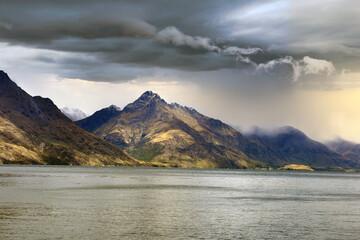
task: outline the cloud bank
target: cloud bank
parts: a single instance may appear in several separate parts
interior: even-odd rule
[[[152,75],[159,70],[175,74],[179,72],[211,72],[229,69],[236,70],[240,80],[246,71],[255,71],[253,82],[266,77],[271,81],[277,75],[281,78],[288,76],[288,82],[312,81],[338,74],[343,68],[351,72],[357,71],[360,63],[359,30],[353,27],[359,22],[357,6],[353,0],[329,0],[291,3],[285,0],[226,1],[210,0],[191,1],[187,0],[169,2],[162,0],[147,1],[107,0],[100,2],[93,0],[66,1],[62,0],[47,1],[5,0],[0,2],[0,42],[5,43],[9,46],[19,46],[32,49],[43,49],[59,52],[49,63],[49,57],[40,52],[33,60],[51,67],[60,77],[77,78],[92,81],[120,82]]]

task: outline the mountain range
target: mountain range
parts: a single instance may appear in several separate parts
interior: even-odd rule
[[[0,71],[0,163],[44,164],[88,165],[113,165],[136,166],[144,165],[148,167],[148,164],[137,161],[122,150],[106,141],[87,132],[76,125],[58,109],[54,103],[49,99],[38,96],[32,97],[15,84],[4,71]]]
[[[134,157],[143,161],[165,166],[184,167],[196,167],[247,168],[251,169],[272,167],[277,168],[288,166],[305,166],[317,170],[335,170],[359,168],[359,160],[350,159],[331,150],[326,146],[309,138],[303,132],[291,127],[285,127],[270,133],[258,129],[252,133],[245,136],[235,129],[219,120],[204,116],[192,108],[185,107],[175,103],[169,104],[157,94],[148,90],[135,101],[125,106],[123,110],[114,106],[100,110],[91,116],[76,122],[78,126],[120,147]]]
[[[50,99],[38,96],[32,97],[13,82],[4,71],[0,71],[0,163],[31,164],[101,165],[183,167],[201,168],[288,169],[321,170],[341,170],[358,169],[360,165],[359,145],[341,140],[324,145],[309,138],[303,132],[291,127],[283,127],[270,132],[257,128],[252,133],[244,134],[219,120],[208,117],[191,108],[174,103],[169,104],[157,94],[150,91],[145,92],[137,100],[121,109],[115,105],[99,110],[92,115],[81,120],[74,122],[61,112]],[[62,110],[66,112],[75,112],[77,116],[82,111]]]
[[[313,169],[330,169],[334,170],[347,167],[358,168],[360,165],[359,159],[351,159],[341,154],[330,149],[325,145],[319,142],[312,140],[299,130],[289,126],[286,126],[268,131],[259,128],[255,128],[252,133],[246,135],[248,138],[265,145],[277,153],[278,153],[280,158],[287,163],[311,166]]]

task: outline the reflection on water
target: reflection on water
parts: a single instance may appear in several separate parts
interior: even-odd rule
[[[122,168],[77,167],[12,166],[0,166],[0,239],[357,239],[360,234],[360,174],[324,173],[280,172],[273,171],[267,172],[224,170]]]

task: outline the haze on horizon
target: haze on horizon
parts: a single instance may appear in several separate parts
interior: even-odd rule
[[[196,108],[200,112],[246,130],[255,125],[262,127],[294,126],[316,140],[325,141],[337,136],[360,143],[360,6],[356,0],[328,0],[296,1],[274,0],[240,1],[198,0],[164,1],[160,0],[150,1],[81,0],[77,1],[57,0],[51,1],[1,0],[0,5],[0,69],[5,71],[18,85],[31,94],[49,97],[60,107],[76,107],[90,114],[99,109],[114,104],[123,107],[137,98],[146,90],[153,90],[168,102],[174,102]]]

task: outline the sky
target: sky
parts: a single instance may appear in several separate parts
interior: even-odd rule
[[[51,0],[0,0],[0,69],[5,71],[17,84],[30,94],[51,98],[59,108],[66,107],[78,108],[89,114],[112,104],[122,107],[138,98],[146,90],[153,90],[169,103],[174,102],[191,107],[208,116],[216,118],[246,131],[255,126],[271,128],[289,125],[300,129],[315,140],[324,141],[339,137],[360,143],[360,5],[357,0],[236,0],[232,1],[212,0],[145,1],[117,0]]]

